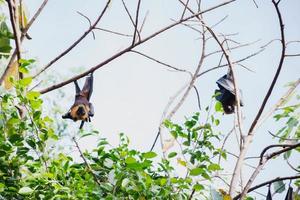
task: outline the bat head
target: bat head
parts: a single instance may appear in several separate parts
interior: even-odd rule
[[[234,95],[229,91],[223,88],[221,90],[217,90],[215,91],[220,93],[217,97],[216,95],[216,100],[220,101],[221,103],[225,114],[232,114],[235,110],[235,95]]]
[[[71,116],[74,121],[80,120],[84,121],[88,121],[87,120],[89,116],[88,114],[89,112],[89,107],[84,104],[78,104],[80,105],[76,105],[71,108],[70,113]]]

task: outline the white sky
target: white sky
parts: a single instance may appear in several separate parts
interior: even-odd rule
[[[114,145],[118,144],[118,133],[123,132],[130,138],[132,147],[144,151],[148,151],[155,137],[162,113],[170,97],[189,80],[185,73],[167,71],[165,67],[133,53],[128,53],[108,64],[94,73],[95,79],[92,99],[95,109],[95,116],[92,120],[92,125],[96,129]],[[24,43],[27,58],[36,58],[38,62],[38,67],[42,67],[76,40],[88,27],[88,22],[75,11],[79,11],[89,17],[92,22],[103,8],[105,1],[79,0],[49,0],[48,5],[28,33],[33,39]],[[234,39],[244,43],[251,42],[261,39],[255,45],[231,52],[234,61],[257,51],[259,47],[274,39],[279,39],[279,28],[275,11],[270,1],[262,0],[257,0],[259,8],[255,7],[252,0],[241,0],[204,15],[204,20],[211,26],[227,15],[229,16],[225,21],[214,29],[224,34],[239,33]],[[239,85],[243,92],[245,106],[242,108],[245,118],[243,131],[247,131],[258,110],[275,73],[280,53],[280,42],[274,42],[261,54],[243,63],[256,73],[250,72],[240,67],[235,67]],[[96,40],[90,34],[66,56],[52,66],[47,73],[53,76],[59,76],[58,82],[66,79],[99,63],[127,46],[131,43],[131,39],[95,30]],[[194,71],[198,63],[200,52],[199,34],[183,26],[177,26],[140,46],[136,49],[162,61],[180,68]],[[152,33],[171,23],[171,19],[179,19],[183,8],[176,1],[164,0],[143,0],[141,6],[141,17],[149,10],[149,14],[142,33],[142,38]],[[132,35],[133,28],[123,8],[120,0],[113,0],[107,12],[97,26]],[[285,26],[287,40],[300,40],[300,0],[290,0],[281,2],[281,8]],[[287,89],[283,87],[287,82],[295,80],[300,77],[299,58],[287,58],[283,69],[266,109],[276,102]],[[204,109],[210,102],[210,98],[217,87],[215,81],[226,72],[226,67],[205,75],[197,80],[196,84],[201,97],[201,105]],[[258,155],[263,147],[275,142],[270,140],[267,130],[274,132],[279,129],[270,121],[257,132],[248,155]],[[294,174],[282,162],[270,161],[271,170],[266,170],[257,179],[257,183],[274,177]],[[185,116],[190,116],[198,110],[196,96],[192,90],[187,100],[173,119],[177,122],[183,122]],[[67,95],[66,99],[57,99],[67,111],[73,100],[69,100],[74,92],[73,84],[61,88]],[[220,129],[224,135],[231,128],[233,115],[220,116],[221,121]],[[29,0],[25,1],[31,16],[42,1]],[[81,141],[82,147],[90,149],[97,141],[92,137]],[[201,71],[208,69],[217,65],[219,59],[214,58],[207,61]],[[299,45],[290,45],[287,53],[300,53]],[[221,1],[203,1],[205,8],[215,5]],[[136,1],[128,0],[127,4],[132,12],[136,6]],[[228,143],[228,147],[234,151],[236,147],[233,136]],[[59,92],[53,91],[44,96],[48,97],[57,98]],[[159,141],[154,151],[161,153]],[[209,51],[215,47],[215,43],[210,43]],[[294,158],[293,163],[299,163],[299,158]],[[74,122],[68,121],[69,126]]]

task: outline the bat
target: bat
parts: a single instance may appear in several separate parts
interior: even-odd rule
[[[76,79],[74,82],[76,95],[75,93],[75,100],[73,104],[67,113],[62,116],[63,119],[71,119],[76,122],[76,121],[81,120],[80,130],[83,126],[85,121],[86,122],[90,122],[91,120],[90,118],[94,116],[94,109],[92,103],[90,103],[90,98],[92,94],[93,90],[93,73],[91,73],[86,79],[83,87],[81,90]]]
[[[215,90],[215,93],[220,93],[220,95],[216,96],[216,99],[221,102],[225,114],[230,114],[234,113],[235,109],[236,101],[236,96],[234,88],[234,86],[231,74],[230,72],[228,73],[217,80],[216,82],[219,88],[218,90]],[[243,91],[239,90],[240,96],[240,104],[241,106],[245,105],[243,104],[242,95],[241,97],[242,92]]]

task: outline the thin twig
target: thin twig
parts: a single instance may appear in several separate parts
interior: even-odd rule
[[[122,1],[122,4],[128,16],[129,17],[132,24],[135,29],[136,26],[132,16],[131,15],[124,0],[120,0]],[[139,36],[138,37],[140,38],[139,31],[138,34]]]
[[[201,111],[201,104],[199,92],[196,86],[194,85],[193,87],[196,93],[197,98],[197,102],[199,111]]]
[[[289,57],[296,57],[300,56],[300,54],[287,54],[284,56]]]
[[[147,11],[144,18],[141,26],[139,31],[140,35],[142,31],[145,24],[147,18],[149,14],[149,10],[147,10]]]
[[[278,177],[274,179],[267,181],[252,187],[248,190],[248,194],[249,193],[257,189],[270,184],[276,182],[286,180],[300,179],[300,175],[295,175],[297,176],[282,177]],[[237,200],[241,198],[241,194],[239,194],[233,198],[233,200]]]
[[[160,61],[159,60],[149,56],[145,54],[138,51],[132,50],[130,51],[137,54],[138,54],[147,58],[151,60],[167,67],[173,70],[182,72],[187,73],[191,76],[192,76],[192,73],[186,70],[175,67],[168,64],[164,62]]]
[[[189,0],[187,0],[186,5],[185,3],[184,9],[181,16],[181,19],[183,19],[188,5],[189,4]]]
[[[94,179],[96,183],[100,186],[101,186],[101,183],[94,172],[93,171],[91,167],[87,161],[83,153],[80,148],[78,143],[75,137],[75,136],[72,138],[80,154],[80,155],[84,162],[89,172],[90,172]]]
[[[35,78],[46,70],[56,62],[68,53],[82,41],[96,26],[99,22],[107,10],[111,1],[112,0],[107,0],[107,2],[101,13],[92,25],[92,26],[89,27],[87,31],[86,31],[69,47],[52,60],[41,69],[37,74],[32,77]]]
[[[296,143],[298,144],[280,144],[270,145],[264,148],[260,155],[260,160],[256,168],[249,179],[240,196],[242,200],[246,195],[248,192],[251,185],[263,167],[267,162],[267,161],[276,156],[291,150],[296,148],[300,146],[300,143]],[[265,156],[263,155],[270,149],[275,147],[283,147],[283,149],[279,150],[274,152],[269,155]]]
[[[199,62],[197,67],[193,75],[191,80],[190,81],[189,85],[181,98],[171,111],[167,116],[166,119],[170,120],[175,114],[177,111],[182,105],[189,94],[190,91],[193,87],[197,78],[197,76],[204,62],[205,58],[206,43],[204,31],[203,30],[202,39],[202,50]],[[177,139],[173,137],[173,138],[170,140],[174,142]],[[204,30],[204,27],[203,28]]]
[[[86,19],[87,19],[87,21],[89,22],[90,28],[92,26],[91,21],[87,16],[82,13],[78,11],[77,12],[78,14],[82,16]],[[93,38],[95,41],[95,35],[92,29],[91,33],[92,32]]]
[[[269,131],[267,132],[272,136],[276,138],[279,138],[280,140],[289,141],[294,141],[295,142],[299,140],[300,139],[293,139],[281,137],[276,135]]]
[[[122,50],[104,61],[97,65],[84,72],[73,77],[67,80],[57,84],[51,86],[41,90],[40,91],[41,94],[44,94],[54,90],[62,87],[73,82],[74,81],[79,79],[100,68],[114,60],[124,54],[128,52],[132,49],[138,46],[168,30],[182,23],[183,22],[193,18],[197,16],[208,12],[213,10],[231,3],[237,1],[235,0],[230,0],[222,3],[216,6],[214,6],[201,12],[194,14],[179,21],[171,24],[163,28],[138,42],[133,46],[130,45],[130,46]]]
[[[139,12],[140,8],[141,0],[138,0],[138,2],[136,12],[136,17],[134,25],[134,32],[133,37],[132,44],[133,46],[136,40],[136,35],[139,30],[138,31],[138,26]],[[141,40],[140,34],[138,33],[139,40]]]
[[[127,37],[133,37],[133,35],[125,34],[110,30],[102,28],[97,27],[93,28],[99,30],[106,32],[111,33],[113,34],[122,36]]]
[[[188,199],[189,200],[191,200],[195,192],[195,189],[193,189]]]
[[[227,15],[220,20],[211,26],[211,28],[214,28],[220,24],[227,19],[229,15]]]
[[[237,49],[244,47],[246,47],[254,44],[260,41],[261,40],[255,40],[257,41],[246,43],[247,44],[242,44],[232,47],[225,49],[228,51],[234,50]],[[215,54],[224,52],[222,50],[218,50],[207,54],[206,57],[208,57]]]
[[[262,49],[260,50],[259,51],[252,54],[236,61],[232,62],[233,64],[237,64],[248,59],[257,55],[263,51],[265,50]],[[199,77],[209,72],[220,68],[226,67],[228,66],[227,62],[226,64],[220,65],[206,70],[198,74],[198,78]],[[250,69],[244,68],[248,70]]]
[[[298,173],[300,173],[300,170],[295,167],[290,163],[288,159],[286,161],[290,168]]]

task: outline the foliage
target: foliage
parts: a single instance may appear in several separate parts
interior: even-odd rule
[[[157,154],[153,152],[141,152],[128,148],[129,140],[124,134],[120,134],[120,144],[116,147],[110,147],[105,139],[100,138],[96,149],[91,152],[84,152],[83,155],[87,162],[77,163],[63,151],[55,152],[51,151],[51,141],[59,140],[59,136],[54,131],[54,121],[49,117],[44,115],[42,108],[43,102],[38,92],[27,90],[32,80],[29,76],[17,81],[11,77],[9,78],[15,89],[9,93],[5,93],[1,97],[0,128],[1,135],[0,144],[0,186],[1,194],[0,198],[10,199],[110,199],[126,197],[130,199],[187,199],[191,192],[191,188],[203,196],[208,195],[203,192],[209,188],[200,182],[198,177],[203,177],[205,181],[211,181],[212,173],[221,169],[219,165],[210,161],[213,156],[221,152],[213,146],[213,140],[220,137],[214,133],[211,124],[207,123],[203,125],[199,125],[199,112],[187,120],[182,126],[166,120],[165,124],[175,138],[183,141],[184,150],[182,154],[190,159],[185,161],[178,159],[178,163],[188,169],[186,177],[175,176],[174,169],[171,163],[177,152],[171,152],[166,159],[157,158]],[[21,60],[20,72],[27,74],[29,65],[34,64],[34,60]],[[81,138],[91,136],[89,132],[81,131]],[[96,181],[102,182],[99,186]]]

